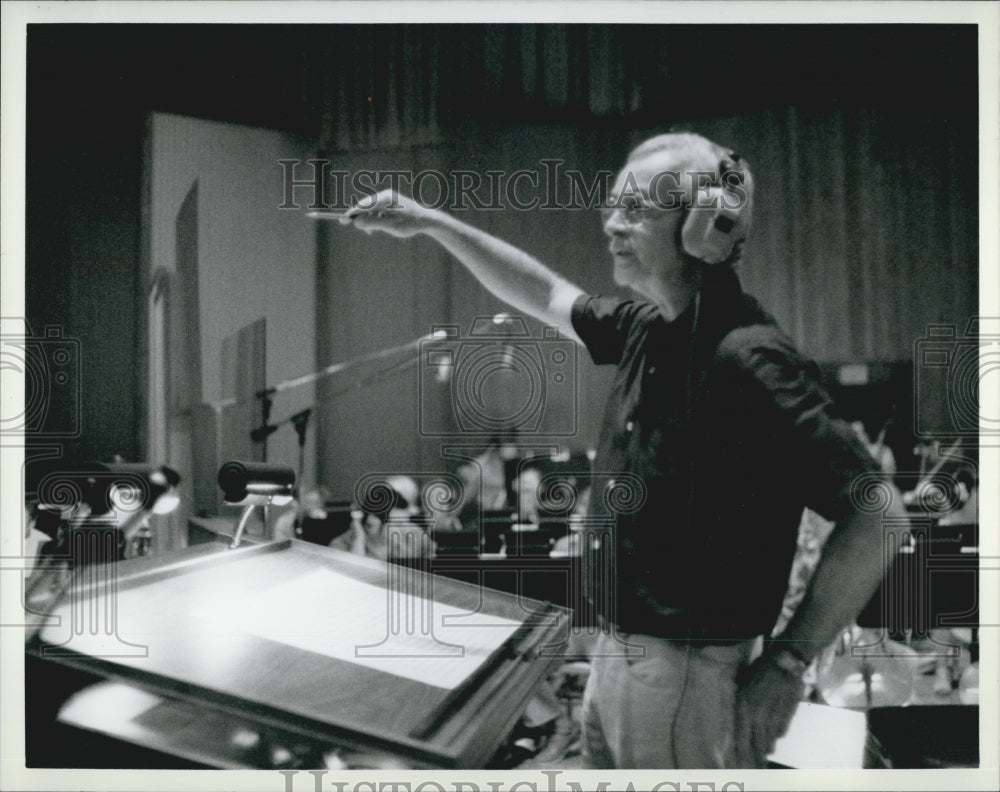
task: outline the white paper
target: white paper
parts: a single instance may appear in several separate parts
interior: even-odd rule
[[[253,593],[220,591],[194,609],[191,615],[228,631],[236,629],[270,640],[449,690],[458,686],[518,628],[519,622],[482,613],[472,613],[422,597],[407,587],[405,575],[397,586],[383,587],[362,582],[321,567],[295,579]]]

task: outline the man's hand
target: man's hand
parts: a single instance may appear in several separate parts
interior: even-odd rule
[[[405,238],[413,236],[428,230],[437,212],[422,205],[413,199],[400,195],[399,192],[386,189],[373,196],[366,196],[343,215],[343,221],[369,233],[373,231],[381,231],[397,237]]]
[[[756,661],[751,668],[749,679],[737,693],[736,702],[734,744],[736,768],[764,768],[767,764],[767,757],[773,750],[777,739],[784,735],[802,697],[804,688],[801,678],[776,664],[765,656]]]

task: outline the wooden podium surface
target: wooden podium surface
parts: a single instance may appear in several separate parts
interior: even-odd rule
[[[28,645],[33,654],[180,701],[191,702],[217,718],[232,715],[316,744],[394,757],[411,767],[478,767],[487,761],[511,728],[549,664],[540,654],[566,634],[567,612],[547,604],[296,541],[284,541],[232,549],[220,543],[105,567],[72,590],[51,613],[55,616]]]

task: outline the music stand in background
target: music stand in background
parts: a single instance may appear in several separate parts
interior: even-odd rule
[[[935,520],[922,523],[915,522],[910,533],[911,543],[902,547],[884,580],[857,619],[858,626],[885,630],[892,637],[903,640],[926,637],[932,629],[957,627],[978,628],[979,611],[978,604],[978,524],[942,525]]]

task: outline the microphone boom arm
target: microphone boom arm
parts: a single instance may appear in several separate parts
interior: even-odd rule
[[[333,364],[315,372],[287,380],[259,391],[255,394],[269,410],[273,395],[277,393],[316,381],[324,377],[339,373],[363,364],[379,361],[418,348],[425,342],[445,339],[446,332],[438,330],[401,345],[382,349],[344,362]],[[266,416],[262,425],[250,432],[253,442],[262,442],[284,424],[289,423],[294,424],[299,435],[300,445],[304,445],[304,433],[312,408],[308,408],[274,424],[269,424]],[[408,359],[361,379],[350,388],[343,389],[333,394],[332,399],[358,388],[371,384],[416,362],[416,357]]]
[[[268,398],[278,393],[316,381],[324,377],[339,373],[362,364],[374,362],[417,348],[422,344],[429,341],[442,339],[446,337],[444,332],[439,330],[401,345],[386,348],[339,363],[333,364],[317,371],[287,380],[257,392],[256,397],[261,398]]]

